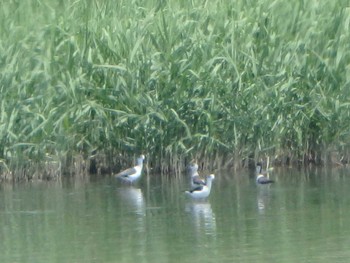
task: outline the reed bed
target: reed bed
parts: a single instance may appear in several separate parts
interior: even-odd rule
[[[270,158],[270,161],[282,164],[299,163],[347,163],[349,158],[350,88],[350,8],[347,0],[325,1],[272,1],[268,0],[250,1],[180,1],[92,0],[84,1],[22,0],[4,2],[0,11],[0,137],[0,166],[3,177],[16,178],[50,177],[64,174],[97,173],[110,173],[129,161],[128,157],[144,153],[147,157],[147,167],[155,172],[171,173],[181,171],[190,160],[197,159],[203,167],[212,169],[227,166],[238,168],[258,159]]]

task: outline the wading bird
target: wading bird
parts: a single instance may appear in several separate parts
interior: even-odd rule
[[[198,173],[198,164],[196,163],[192,163],[188,166],[188,170],[191,177],[191,189],[194,189],[202,185],[204,185],[206,184],[205,180],[200,177]]]
[[[256,168],[256,182],[259,184],[267,184],[274,183],[274,181],[265,176],[266,172],[262,170],[262,165],[259,161],[259,163],[257,163]]]
[[[209,195],[211,191],[212,181],[214,180],[215,176],[214,174],[209,174],[211,175],[207,176],[205,185],[200,185],[195,188],[185,192],[187,195],[191,197],[196,199],[200,199],[207,198]]]
[[[146,156],[142,155],[137,159],[137,163],[136,166],[133,167],[120,172],[116,175],[116,178],[120,179],[125,182],[132,183],[139,179],[142,173],[143,163],[145,157]]]

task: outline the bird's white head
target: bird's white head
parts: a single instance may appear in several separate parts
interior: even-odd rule
[[[256,173],[259,174],[262,172],[262,165],[259,161],[256,166]]]
[[[197,172],[199,167],[197,163],[190,163],[188,167],[188,171],[191,173],[193,173]]]
[[[143,155],[139,155],[141,156],[137,159],[137,164],[140,165],[142,165],[145,158],[145,155],[141,154]]]
[[[215,175],[214,174],[210,174],[207,178],[207,179],[214,180],[215,179]]]

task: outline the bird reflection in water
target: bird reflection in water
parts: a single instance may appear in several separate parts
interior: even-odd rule
[[[214,212],[212,211],[211,204],[207,201],[200,201],[196,201],[188,202],[185,207],[186,212],[190,213],[193,220],[194,225],[195,229],[198,234],[203,234],[214,236],[216,235],[216,220]]]
[[[117,237],[116,239],[121,241],[116,246],[118,249],[119,256],[118,262],[135,262],[135,249],[137,246],[137,256],[141,256],[147,254],[146,239],[146,216],[145,199],[141,189],[132,186],[117,188],[118,206],[117,212],[116,227],[119,229],[116,233]]]
[[[270,188],[268,187],[258,187],[257,198],[257,206],[258,210],[260,213],[264,213],[264,212],[268,206],[270,201],[271,195]]]
[[[136,214],[137,216],[137,220],[142,222],[144,221],[145,211],[145,202],[143,194],[141,189],[133,187],[125,187],[118,189],[118,192],[121,198],[121,200],[123,204],[123,208],[125,208],[128,213]]]

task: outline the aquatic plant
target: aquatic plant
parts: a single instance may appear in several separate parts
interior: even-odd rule
[[[0,141],[0,167],[4,175],[27,178],[43,176],[39,171],[46,170],[47,176],[76,173],[83,171],[109,172],[120,167],[128,155],[145,153],[149,167],[161,172],[178,172],[192,157],[202,161],[205,167],[216,167],[227,165],[238,167],[252,160],[267,156],[276,162],[347,162],[349,155],[349,111],[350,11],[347,1],[339,0],[324,3],[316,0],[291,2],[285,1],[155,1],[66,1],[57,3],[51,0],[38,1],[25,0],[4,2],[0,11]]]

